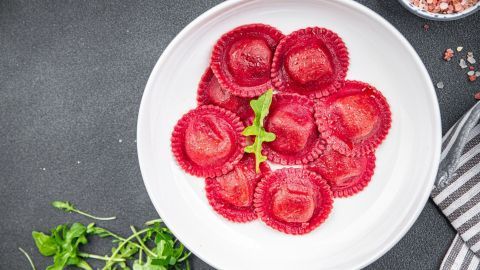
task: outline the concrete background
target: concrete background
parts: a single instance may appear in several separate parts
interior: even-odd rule
[[[221,1],[123,1],[119,0],[109,1],[17,1],[0,0],[0,191],[0,269],[29,269],[28,263],[16,247],[21,246],[31,254],[39,269],[45,268],[50,260],[42,257],[36,250],[30,234],[33,229],[46,231],[55,225],[78,220],[86,223],[90,220],[53,210],[49,203],[54,199],[74,201],[79,207],[103,215],[117,215],[118,219],[106,225],[114,231],[125,234],[129,233],[128,224],[139,225],[158,216],[148,197],[141,178],[136,153],[135,134],[138,108],[146,81],[155,63],[165,47],[182,28],[199,15]],[[480,61],[480,12],[466,19],[455,22],[428,22],[430,31],[424,31],[423,26],[427,21],[410,14],[394,0],[362,0],[361,2],[383,16],[402,32],[415,48],[424,62],[434,82],[443,81],[446,88],[437,91],[441,109],[444,133],[475,101],[472,95],[480,90],[480,82],[470,83],[455,62],[444,62],[441,58],[444,48],[464,46],[466,50],[476,52]],[[453,230],[430,200],[413,228],[393,249],[366,269],[437,269],[454,235]],[[193,255],[191,261],[193,269],[213,269]],[[94,251],[107,252],[108,242],[94,240]]]

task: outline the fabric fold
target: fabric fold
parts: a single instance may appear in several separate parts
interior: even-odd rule
[[[440,268],[441,270],[460,269],[480,269],[480,163],[480,103],[476,103],[445,135],[442,141],[442,151],[439,169],[431,197],[453,226],[457,230],[457,234],[446,255]]]

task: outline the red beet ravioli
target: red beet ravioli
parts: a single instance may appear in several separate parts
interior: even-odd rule
[[[270,161],[284,165],[305,164],[314,160],[321,154],[325,147],[325,141],[321,139],[315,123],[314,112],[314,102],[306,97],[295,94],[274,94],[269,114],[265,122],[266,130],[275,134],[277,138],[272,142],[264,143],[264,153]]]
[[[349,61],[348,51],[343,41],[336,33],[324,28],[314,27],[295,31],[284,38],[278,45],[274,55],[271,74],[274,87],[280,91],[292,92],[313,97],[321,97],[337,91],[343,84],[348,69]]]
[[[216,78],[210,68],[208,68],[203,75],[199,84],[197,94],[197,99],[198,105],[205,105],[212,104],[226,109],[235,113],[240,117],[242,121],[252,120],[254,115],[249,103],[249,99],[238,97],[231,94],[220,86]]]
[[[263,174],[270,171],[268,165],[264,162],[260,165],[261,173],[255,173],[255,160],[252,155],[248,154],[242,158],[239,164],[236,165],[232,171],[224,175],[213,178],[207,178],[205,187],[208,200],[210,204],[217,213],[234,222],[246,222],[251,221],[257,218],[257,214],[255,213],[253,203],[254,191]]]
[[[240,26],[225,34],[218,40],[213,49],[211,60],[211,67],[221,86],[234,95],[245,97],[254,97],[260,95],[268,89],[272,87],[271,82],[270,74],[272,58],[276,47],[279,42],[284,36],[282,33],[273,27],[263,24],[250,24],[248,25]]]
[[[284,168],[272,172],[266,175],[258,185],[255,192],[254,202],[255,210],[260,218],[270,227],[288,234],[304,234],[313,230],[325,221],[331,211],[333,203],[332,193],[325,180],[315,173],[305,169],[295,168]]]
[[[333,149],[347,156],[362,156],[367,154],[373,152],[386,136],[391,125],[391,114],[389,106],[383,95],[371,85],[357,81],[347,81],[345,85],[340,91],[317,102],[315,116],[319,131]]]
[[[348,197],[357,193],[364,189],[368,184],[372,178],[375,166],[375,155],[372,153],[359,157],[348,157],[337,152],[330,148],[328,148],[318,159],[306,166],[306,168],[322,176],[328,183],[333,193],[333,197]]]
[[[232,170],[242,157],[246,143],[245,137],[240,134],[244,127],[238,116],[231,112],[222,108],[211,105],[204,105],[190,111],[181,118],[177,123],[172,134],[171,143],[173,153],[178,163],[186,172],[199,177],[213,177],[225,174]]]

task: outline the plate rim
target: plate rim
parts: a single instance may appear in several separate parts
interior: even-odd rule
[[[241,3],[244,4],[248,2],[257,2],[263,0],[230,0],[221,3],[209,9],[197,17],[183,28],[170,42],[158,59],[150,74],[143,93],[139,108],[136,133],[137,141],[137,153],[142,179],[147,191],[149,198],[160,217],[162,217],[162,209],[153,199],[152,188],[146,179],[145,166],[142,158],[144,149],[142,136],[146,120],[146,98],[152,90],[153,83],[155,75],[166,60],[171,51],[175,48],[188,33],[195,28],[198,23],[208,18],[225,9],[231,8]],[[429,181],[427,186],[433,187],[440,162],[442,135],[441,117],[438,99],[430,76],[423,62],[413,47],[403,35],[389,22],[379,14],[367,7],[355,1],[347,0],[335,0],[335,1],[358,10],[384,26],[403,44],[421,70],[422,76],[427,81],[429,86],[426,90],[432,102],[434,125],[435,130],[432,134],[439,134],[439,136],[435,136],[433,144],[434,148],[433,159],[426,178]],[[391,238],[368,259],[357,266],[358,268],[362,268],[374,262],[386,253],[403,238],[413,225],[420,215],[424,208],[430,195],[431,189],[425,189],[421,195],[420,202],[414,213],[407,220],[404,227],[395,236]],[[162,219],[165,224],[184,245],[188,249],[204,262],[218,269],[219,266],[212,261],[196,253],[181,239],[175,233],[175,229],[170,227],[167,221]]]

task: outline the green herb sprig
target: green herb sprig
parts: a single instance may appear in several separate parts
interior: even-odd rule
[[[34,231],[32,236],[39,251],[42,255],[53,258],[53,264],[45,268],[49,270],[61,270],[68,266],[74,266],[86,270],[93,270],[86,259],[93,259],[106,262],[102,270],[130,270],[129,264],[131,264],[134,270],[151,270],[190,269],[188,258],[191,253],[187,251],[181,243],[177,241],[169,229],[163,226],[162,220],[156,219],[145,223],[145,227],[137,231],[135,227],[131,226],[132,234],[127,237],[123,237],[108,230],[91,223],[86,226],[80,223],[66,224],[59,225],[51,230],[50,234]],[[88,237],[97,236],[103,238],[112,238],[112,243],[117,244],[111,250],[111,255],[99,255],[83,252],[79,249],[88,243]],[[70,212],[76,210],[71,203],[57,201],[52,204],[57,208]],[[35,266],[29,256],[24,250],[20,249],[26,256],[34,270]],[[86,215],[96,219],[96,216]]]
[[[67,201],[52,201],[52,206],[58,209],[60,209],[68,213],[70,212],[74,212],[79,214],[93,219],[106,221],[109,220],[113,220],[117,218],[115,216],[111,217],[98,217],[85,212],[77,209],[73,204]]]
[[[250,105],[253,110],[255,114],[255,117],[252,125],[248,126],[243,130],[242,135],[247,136],[255,136],[254,143],[245,147],[245,153],[252,153],[255,155],[256,167],[256,172],[259,173],[260,171],[260,163],[266,161],[267,157],[262,154],[262,142],[270,142],[274,141],[276,137],[274,133],[267,132],[264,127],[264,118],[268,115],[270,106],[272,101],[273,91],[272,89],[269,89],[257,99],[250,100]]]

